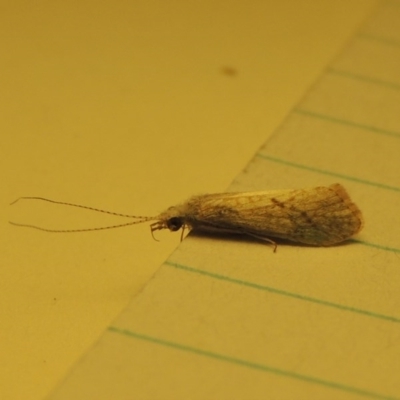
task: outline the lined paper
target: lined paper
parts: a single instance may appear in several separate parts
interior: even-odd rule
[[[228,191],[246,191],[310,187],[341,182],[364,213],[365,227],[359,236],[342,245],[328,248],[318,248],[281,243],[275,255],[270,246],[248,239],[190,234],[164,264],[154,277],[52,395],[50,399],[234,399],[355,399],[359,398],[400,399],[400,242],[398,231],[400,222],[400,2],[388,2],[382,5],[309,91],[302,101],[229,187]]]

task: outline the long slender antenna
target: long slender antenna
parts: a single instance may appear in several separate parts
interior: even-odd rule
[[[9,223],[15,226],[35,229],[47,232],[58,233],[65,233],[82,232],[97,231],[118,228],[146,222],[147,221],[157,220],[157,217],[140,216],[136,216],[127,214],[119,213],[87,206],[72,203],[57,201],[41,197],[20,197],[13,202],[9,205],[13,205],[21,200],[36,200],[48,202],[56,204],[80,208],[101,213],[109,214],[115,216],[127,218],[133,218],[137,220],[125,223],[106,226],[92,228],[74,229],[56,229],[44,228],[36,225],[16,223],[16,222],[9,221]]]
[[[34,225],[15,223],[16,222],[9,221],[10,224],[15,226],[36,229],[42,231],[54,233],[71,233],[82,232],[97,231],[117,228],[124,227],[136,224],[143,223],[150,220],[154,220],[155,219],[151,217],[145,220],[128,222],[128,223],[114,225],[101,227],[92,228],[74,229],[63,229],[65,230],[52,229],[44,228]]]
[[[121,217],[130,218],[142,219],[144,221],[143,222],[156,218],[151,218],[143,216],[137,216],[126,214],[118,213],[101,209],[96,208],[72,203],[57,201],[41,197],[19,197],[9,205],[13,205],[17,203],[18,201],[23,200],[37,200],[44,201],[56,204],[74,207],[85,209],[98,212],[112,215]]]

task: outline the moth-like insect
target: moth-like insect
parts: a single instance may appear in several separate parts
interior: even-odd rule
[[[341,242],[351,237],[360,231],[363,226],[363,219],[361,211],[351,200],[343,186],[337,183],[326,187],[321,186],[307,189],[262,191],[210,194],[194,196],[182,204],[170,208],[156,216],[151,217],[122,214],[76,204],[61,202],[38,197],[24,197],[19,199],[37,199],[59,204],[82,208],[127,218],[135,220],[122,224],[95,228],[66,230],[57,230],[42,228],[37,226],[12,223],[15,225],[24,226],[51,232],[77,232],[101,230],[133,225],[150,221],[156,221],[150,224],[151,233],[158,230],[165,229],[172,231],[182,230],[182,238],[184,229],[192,229],[197,231],[234,233],[248,235],[272,243],[276,247],[276,243],[271,239],[276,238],[317,246],[330,246]]]

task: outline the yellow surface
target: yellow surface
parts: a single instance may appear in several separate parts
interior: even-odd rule
[[[1,265],[0,399],[40,399],[48,393],[149,279],[179,242],[179,236],[159,232],[160,243],[153,241],[146,226],[97,233],[75,234],[52,234],[9,226],[7,220],[64,228],[102,225],[111,222],[104,215],[32,202],[19,203],[10,208],[7,204],[19,196],[36,195],[139,215],[152,215],[192,194],[223,190],[232,180],[339,51],[373,9],[376,1],[292,1],[250,2],[163,2],[133,1],[100,3],[95,1],[35,3],[18,1],[3,5],[0,24],[2,56],[0,79],[1,93],[0,177],[2,184]]]

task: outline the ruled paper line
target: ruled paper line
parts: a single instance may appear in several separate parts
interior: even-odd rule
[[[360,395],[366,397],[384,400],[400,400],[400,398],[393,397],[363,389],[307,375],[300,374],[290,371],[263,364],[257,363],[242,359],[182,344],[139,333],[126,329],[113,326],[109,326],[108,331],[128,337],[146,341],[155,344],[181,351],[183,351],[229,363],[281,376],[323,386],[329,388]]]
[[[383,129],[368,125],[361,124],[351,121],[342,119],[332,116],[324,114],[317,113],[312,111],[300,108],[298,108],[293,110],[293,112],[315,118],[319,119],[338,124],[340,124],[364,130],[370,131],[376,133],[390,136],[400,138],[400,132],[397,132]]]
[[[354,313],[387,321],[395,323],[400,323],[400,317],[395,317],[349,306],[347,306],[308,296],[279,289],[272,287],[238,279],[212,272],[202,270],[176,263],[167,260],[164,264],[173,268],[219,280],[254,289],[300,300],[345,311]]]
[[[313,172],[347,180],[384,189],[393,191],[400,192],[400,187],[393,186],[371,181],[364,179],[330,171],[317,168],[293,162],[279,158],[275,157],[262,153],[257,153],[256,156],[262,159],[273,162],[296,168],[301,169],[307,170]]]

